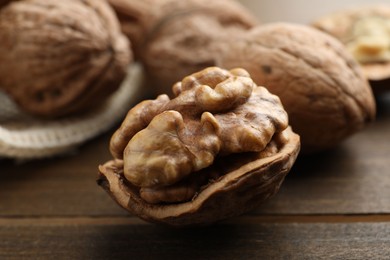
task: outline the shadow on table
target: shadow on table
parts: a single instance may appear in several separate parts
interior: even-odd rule
[[[283,229],[274,230],[270,225],[266,226],[234,225],[230,225],[222,224],[206,227],[172,229],[172,228],[146,224],[146,225],[133,226],[113,227],[109,229],[105,227],[103,236],[105,236],[106,243],[101,243],[96,252],[96,257],[102,257],[108,259],[244,259],[253,259],[265,257],[269,259],[274,256],[281,255],[284,245],[283,237],[286,236]],[[279,243],[275,243],[278,239]]]

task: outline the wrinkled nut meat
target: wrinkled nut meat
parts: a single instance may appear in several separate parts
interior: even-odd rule
[[[295,132],[300,135],[302,144],[302,151],[306,153],[320,151],[334,146],[361,129],[369,122],[373,121],[375,116],[375,101],[371,90],[358,64],[345,49],[341,43],[332,37],[313,28],[307,26],[284,23],[275,23],[254,28],[238,40],[234,39],[220,43],[216,65],[226,68],[242,67],[251,74],[256,84],[266,86],[271,93],[279,96],[289,116],[289,121]]]
[[[98,183],[105,188],[120,205],[131,212],[148,221],[165,223],[173,225],[186,225],[210,223],[251,210],[268,197],[276,193],[284,178],[294,163],[300,147],[299,138],[288,126],[288,118],[277,96],[270,94],[265,88],[256,86],[245,70],[241,69],[224,70],[216,67],[210,67],[186,77],[172,87],[175,96],[172,100],[166,95],[161,95],[156,99],[142,102],[130,110],[125,120],[113,136],[110,143],[110,149],[115,159],[99,167],[100,173]]]
[[[136,55],[144,65],[145,71],[153,92],[160,94],[170,92],[171,86],[176,82],[184,77],[202,69],[214,65],[214,61],[211,54],[215,39],[227,35],[237,35],[255,26],[257,22],[250,12],[238,3],[231,0],[189,0],[185,1],[177,0],[149,0],[145,1],[133,0],[110,0],[121,21],[122,29],[132,41]]]
[[[380,93],[381,91],[390,89],[390,11],[390,5],[374,5],[340,11],[321,18],[314,22],[313,25],[321,30],[334,36],[344,43],[346,47],[355,58],[361,65],[365,74],[368,78],[375,93]]]
[[[108,95],[116,90],[125,76],[126,69],[132,59],[127,38],[120,31],[120,27],[116,17],[110,6],[105,1],[85,0],[71,0],[67,1],[47,0],[12,1],[0,10],[0,87],[8,93],[25,111],[39,116],[50,117],[62,116],[82,111],[98,105],[104,101]]]

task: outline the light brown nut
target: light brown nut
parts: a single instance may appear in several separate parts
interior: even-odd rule
[[[239,69],[228,71],[215,67],[211,67],[187,77],[174,86],[177,96],[170,100],[164,94],[154,101],[145,101],[131,109],[123,123],[113,136],[111,142],[111,151],[116,159],[99,168],[101,173],[99,183],[123,206],[124,197],[138,197],[132,203],[137,204],[127,206],[131,213],[136,208],[147,210],[154,204],[168,204],[172,203],[187,204],[208,190],[208,186],[220,181],[231,171],[235,172],[232,177],[236,183],[227,189],[227,197],[231,191],[235,197],[235,188],[240,189],[239,179],[257,175],[264,171],[271,171],[271,165],[275,162],[281,163],[283,169],[278,170],[274,173],[284,175],[268,182],[264,185],[276,185],[270,192],[269,187],[259,195],[258,202],[276,192],[284,176],[289,170],[299,151],[299,137],[288,128],[288,117],[282,106],[278,97],[271,94],[264,88],[255,85],[245,70]],[[227,216],[212,216],[204,222],[212,222]],[[233,201],[243,199],[247,205],[249,197],[245,196],[241,198],[229,198]],[[251,162],[261,161],[265,158],[273,158],[265,161],[266,165]],[[141,214],[142,218],[153,220],[156,216],[145,216]],[[220,188],[210,191],[219,193],[222,186],[216,185]],[[233,209],[228,208],[229,214],[234,214]],[[261,182],[261,178],[251,180]],[[205,221],[197,218],[198,223]],[[134,194],[128,195],[130,189]],[[158,107],[151,111],[150,107]],[[236,212],[242,213],[244,208]],[[197,212],[198,208],[190,209]],[[280,151],[287,149],[286,153]]]
[[[53,0],[14,1],[0,10],[0,86],[13,97],[16,102],[26,111],[39,116],[52,117],[62,116],[82,111],[98,105],[106,99],[108,95],[115,91],[124,77],[127,67],[131,60],[131,55],[127,38],[120,31],[119,24],[111,8],[105,1],[81,0],[58,1]]]
[[[161,96],[155,101],[147,101],[137,106],[128,113],[127,118],[118,131],[113,135],[111,147],[124,147],[116,143],[128,143],[123,152],[125,177],[136,186],[147,187],[172,185],[192,173],[198,171],[211,165],[217,154],[227,154],[254,151],[258,152],[263,150],[271,139],[274,133],[282,130],[288,126],[287,116],[278,98],[270,94],[263,88],[255,85],[247,73],[237,70],[230,72],[215,67],[211,67],[187,77],[181,82],[175,85],[177,97],[166,103],[166,96]],[[146,104],[159,103],[159,108],[148,112],[156,115],[144,114]],[[148,126],[143,129],[139,129],[141,124]],[[113,154],[121,154],[116,149]],[[127,138],[118,140],[118,136]],[[159,102],[163,98],[165,102]]]
[[[220,43],[216,64],[221,67],[228,68],[241,67],[247,70],[252,76],[257,85],[265,85],[270,92],[279,96],[289,116],[290,124],[301,137],[303,152],[313,152],[333,147],[349,136],[361,129],[369,122],[374,120],[375,114],[375,101],[371,90],[358,64],[345,49],[341,43],[332,37],[313,28],[307,26],[282,23],[275,23],[254,28],[243,37]]]
[[[127,115],[119,129],[114,133],[111,139],[110,144],[110,151],[114,158],[123,159],[123,152],[129,141],[135,134],[146,127],[156,114],[157,115],[170,100],[168,96],[164,95],[161,95],[154,100],[147,100],[140,103],[130,110]]]
[[[345,44],[347,48],[360,63],[364,73],[369,80],[374,92],[378,94],[385,90],[390,90],[390,72],[390,5],[381,4],[383,5],[377,5],[363,6],[350,9],[341,10],[337,12],[327,15],[318,19],[312,23],[313,26],[335,37]]]
[[[215,65],[211,54],[214,40],[224,35],[235,35],[247,30],[257,24],[256,20],[251,13],[238,3],[231,0],[189,0],[185,1],[177,0],[167,0],[163,1],[155,0],[142,1],[136,0],[109,0],[118,14],[124,31],[134,44],[137,57],[143,62],[148,79],[153,87],[152,91],[159,94],[171,94],[171,86],[186,76],[207,67]]]
[[[207,167],[213,163],[214,159],[220,148],[220,141],[215,134],[215,132],[209,122],[204,122],[202,117],[201,122],[185,122],[183,117],[178,111],[170,110],[156,115],[147,127],[136,134],[129,142],[124,152],[124,172],[126,179],[136,186],[145,187],[158,187],[171,185],[186,177],[191,173]]]

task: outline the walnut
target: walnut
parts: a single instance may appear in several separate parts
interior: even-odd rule
[[[189,0],[185,1],[175,0],[149,0],[145,1],[133,0],[109,0],[117,13],[121,22],[123,30],[133,43],[135,55],[145,64],[145,68],[150,84],[157,93],[168,93],[173,84],[185,76],[215,64],[210,55],[214,38],[218,38],[224,35],[233,35],[249,29],[257,24],[256,19],[243,7],[237,2],[230,0]],[[165,35],[170,35],[169,40]]]
[[[39,116],[50,117],[62,116],[82,111],[98,105],[110,94],[116,90],[126,73],[126,69],[131,60],[131,55],[127,38],[120,31],[119,24],[111,8],[105,1],[83,0],[58,1],[53,0],[28,0],[11,2],[0,10],[0,85],[25,111]]]
[[[175,96],[172,100],[166,95],[161,95],[155,100],[143,101],[128,112],[127,117],[111,139],[110,149],[115,159],[99,167],[100,175],[99,182],[114,198],[123,207],[147,220],[177,225],[204,224],[242,213],[253,208],[277,191],[284,177],[292,166],[299,151],[299,138],[288,126],[288,117],[282,106],[278,97],[271,94],[264,88],[256,85],[245,70],[241,69],[224,70],[217,67],[210,67],[186,77],[173,86]]]
[[[290,122],[294,129],[302,137],[302,147],[304,152],[313,152],[331,148],[362,128],[375,117],[375,102],[364,75],[356,62],[336,40],[309,27],[284,23],[256,26],[240,22],[251,16],[246,10],[226,24],[202,8],[195,12],[184,12],[164,19],[148,33],[148,37],[143,41],[142,61],[148,76],[153,80],[152,84],[157,86],[156,92],[171,94],[169,86],[185,75],[209,66],[216,66],[228,69],[240,66],[250,72],[256,84],[266,86],[272,93],[279,95],[290,117]],[[138,10],[137,14],[142,14],[152,21],[157,20],[158,14],[151,18],[151,13],[165,13],[156,11],[146,12],[147,8],[125,6],[124,1],[111,1],[123,4],[116,7],[117,12],[128,10],[127,18],[131,17],[132,11]],[[165,1],[171,4],[174,0]],[[135,25],[133,19],[129,23]],[[134,21],[139,22],[141,18]]]
[[[252,30],[239,40],[226,41],[220,45],[220,49],[216,64],[224,68],[241,67],[245,69],[250,73],[257,84],[266,86],[270,92],[279,96],[289,116],[290,122],[293,128],[301,137],[303,152],[313,152],[330,148],[364,127],[369,122],[374,120],[375,114],[375,101],[371,90],[359,66],[340,42],[326,34],[307,26],[284,23],[276,23],[257,27]]]
[[[390,75],[390,5],[374,5],[344,10],[324,16],[313,22],[313,26],[335,37],[341,41],[361,65],[364,73],[370,81],[371,86],[376,94],[389,89]]]

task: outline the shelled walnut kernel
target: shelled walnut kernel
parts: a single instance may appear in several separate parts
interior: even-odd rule
[[[299,150],[299,139],[288,126],[288,117],[281,104],[279,98],[269,93],[265,88],[257,86],[243,69],[224,70],[216,67],[210,67],[186,77],[173,86],[175,96],[172,100],[165,95],[161,95],[155,100],[144,101],[130,110],[126,118],[111,140],[110,149],[115,159],[100,167],[100,184],[112,195],[121,206],[147,220],[182,225],[211,222],[247,211],[276,192],[293,163]],[[222,201],[229,200],[227,204],[217,204],[208,209],[209,203],[215,203],[217,198]],[[247,194],[243,197],[235,193],[246,189]]]

